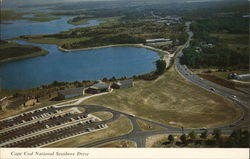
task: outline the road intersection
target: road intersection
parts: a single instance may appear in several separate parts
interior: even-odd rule
[[[84,115],[88,115],[95,112],[109,112],[113,114],[112,118],[105,120],[99,121],[88,126],[84,125],[74,125],[69,129],[65,130],[66,133],[59,132],[55,132],[55,140],[51,138],[51,134],[47,134],[38,138],[34,138],[35,141],[27,140],[13,144],[5,144],[9,147],[23,147],[21,146],[30,147],[40,147],[72,137],[79,135],[86,132],[85,130],[91,127],[96,127],[99,125],[105,125],[116,120],[121,116],[124,116],[129,119],[132,124],[132,129],[128,134],[108,138],[81,145],[78,147],[93,147],[113,141],[118,140],[127,140],[134,141],[138,147],[145,147],[146,139],[151,136],[162,134],[177,134],[188,133],[194,130],[197,133],[202,133],[204,130],[204,128],[185,128],[175,127],[142,118],[129,114],[101,106],[89,105],[78,105],[82,102],[87,99],[97,96],[106,94],[108,93],[102,93],[104,94],[99,94],[81,98],[53,105],[53,108],[60,110],[67,108],[84,108]],[[225,125],[218,127],[210,128],[206,128],[210,134],[214,129],[221,129],[223,134],[229,134],[236,128],[240,128],[249,129],[250,117],[250,101],[249,95],[221,86],[201,78],[195,75],[184,65],[180,63],[180,59],[183,55],[183,49],[189,47],[193,34],[190,30],[190,26],[191,22],[186,23],[187,32],[189,36],[187,42],[176,52],[174,65],[176,69],[182,77],[196,85],[209,91],[219,95],[235,103],[242,110],[242,114],[241,118],[233,123]],[[139,119],[140,120],[149,124],[157,126],[162,127],[162,130],[153,130],[143,131],[138,124]],[[35,142],[42,138],[43,142],[37,143]],[[10,117],[3,120],[12,120]],[[7,135],[9,134],[2,134],[2,136]],[[75,129],[76,133],[73,132]],[[73,135],[65,134],[68,133]]]

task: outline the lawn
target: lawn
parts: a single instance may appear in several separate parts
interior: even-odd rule
[[[91,104],[102,105],[117,110],[134,114],[137,116],[169,125],[188,127],[211,127],[230,123],[238,119],[241,114],[240,110],[231,102],[221,97],[196,86],[182,78],[172,66],[168,71],[155,81],[136,81],[134,88],[116,90],[109,94],[86,100],[81,104]]]

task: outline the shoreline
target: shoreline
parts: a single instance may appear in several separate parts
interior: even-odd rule
[[[0,61],[0,65],[6,63],[16,61],[27,59],[36,57],[40,56],[44,56],[48,54],[49,52],[46,50],[42,49],[42,51],[33,53],[31,54],[17,57],[9,58],[1,60]]]
[[[167,69],[170,65],[170,62],[174,54],[172,54],[167,51],[161,49],[155,48],[151,46],[149,46],[145,45],[141,43],[139,44],[117,44],[102,46],[95,47],[91,47],[76,49],[65,49],[60,46],[56,47],[59,48],[57,49],[63,52],[68,53],[78,51],[84,51],[98,49],[108,48],[115,47],[132,47],[143,48],[151,50],[156,52],[160,57],[160,59],[164,60],[166,63],[166,67]]]
[[[60,46],[58,46],[58,49],[63,52],[69,52],[82,51],[91,50],[98,49],[107,48],[116,47],[120,47],[124,46],[125,48],[125,46],[130,47],[128,46],[132,47],[147,48],[142,44],[114,44],[112,45],[107,45],[103,46],[91,47],[84,48],[74,49],[67,49],[63,48]]]
[[[60,46],[56,47],[59,48],[57,49],[63,52],[70,53],[68,52],[83,51],[89,50],[100,49],[104,48],[119,47],[130,47],[145,48],[156,52],[159,53],[160,57],[163,54],[171,56],[170,55],[172,54],[167,51],[152,47],[153,46],[148,46],[141,43],[139,44],[119,44],[107,45],[103,46],[91,47],[84,48],[74,49],[67,49],[63,48]],[[163,58],[162,56],[161,58]]]

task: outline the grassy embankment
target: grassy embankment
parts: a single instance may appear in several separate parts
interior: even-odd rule
[[[1,21],[16,20],[24,19],[36,22],[45,22],[53,20],[59,19],[59,18],[46,13],[26,12],[16,12],[12,10],[6,10],[2,9],[0,13],[1,13]],[[24,15],[29,15],[27,14],[31,14],[35,15],[31,17],[24,17]],[[10,22],[4,22],[4,24],[8,23]]]
[[[86,100],[81,104],[92,104],[101,105],[124,112],[131,113],[146,119],[152,120],[169,125],[189,127],[211,127],[230,123],[240,118],[241,112],[233,103],[221,97],[196,86],[182,78],[173,67],[164,74],[154,81],[136,81],[134,88],[126,89],[116,90],[109,94]]]
[[[14,61],[29,58],[38,56],[42,56],[48,54],[48,52],[47,51],[42,49],[38,47],[26,45],[21,45],[14,42],[1,41],[0,48],[0,63]]]
[[[81,145],[82,145],[103,139],[116,136],[123,135],[129,133],[132,129],[132,125],[129,119],[123,116],[120,117],[120,118],[115,121],[112,122],[107,124],[108,126],[108,128],[91,133],[87,134],[85,134],[69,139],[65,140],[46,146],[47,147],[77,147]]]

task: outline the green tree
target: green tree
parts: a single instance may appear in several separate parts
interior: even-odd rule
[[[163,60],[157,60],[156,63],[156,69],[157,67],[156,74],[158,74],[159,75],[164,73],[166,66],[166,62]]]
[[[171,133],[168,137],[169,142],[172,144],[173,144],[174,140],[173,134],[172,136]]]
[[[188,134],[191,139],[194,140],[196,139],[196,133],[193,131],[192,131]]]
[[[231,134],[229,138],[230,147],[236,147],[234,148],[239,147],[240,147],[241,143],[240,144],[241,139],[241,135],[242,131],[240,129],[238,130],[234,130]]]
[[[182,143],[186,145],[187,143],[187,136],[184,134],[180,136],[180,138],[182,142]]]
[[[208,135],[208,130],[206,130],[202,132],[200,137],[204,139],[206,139]]]
[[[215,141],[216,139],[216,143],[219,147],[221,143],[221,130],[219,129],[214,129],[213,133],[212,136],[213,134]]]
[[[221,130],[219,129],[214,129],[213,134],[212,134],[216,140],[220,139],[221,135]]]
[[[250,144],[249,146],[249,139],[250,141],[249,135],[249,131],[248,130],[244,130],[243,132],[242,130],[241,138],[241,142],[240,140],[241,144],[241,147],[248,148],[249,148]]]

